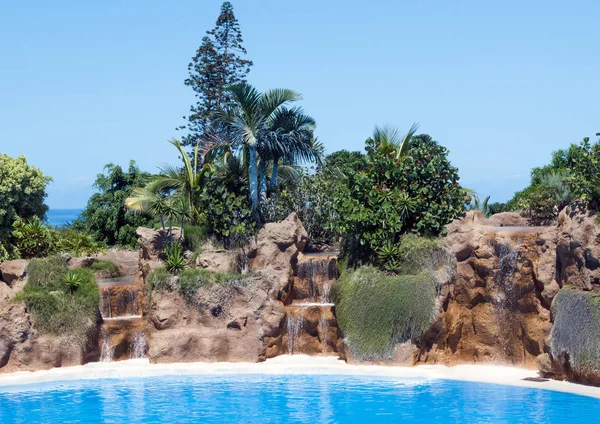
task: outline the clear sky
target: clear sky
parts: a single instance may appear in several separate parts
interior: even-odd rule
[[[470,0],[327,1],[233,0],[234,10],[239,20],[250,59],[255,63],[248,80],[260,89],[290,87],[304,94],[302,105],[318,122],[317,135],[330,152],[341,149],[361,150],[374,125],[388,123],[407,130],[414,121],[420,122],[420,132],[429,134],[451,150],[451,161],[459,168],[462,184],[502,202],[528,184],[530,168],[548,162],[552,151],[600,132],[600,1],[492,1]],[[13,156],[24,154],[30,162],[55,179],[49,187],[48,204],[54,208],[82,208],[92,192],[93,180],[107,162],[125,165],[134,158],[144,170],[153,171],[164,162],[176,163],[178,156],[166,140],[173,137],[194,99],[192,91],[183,84],[189,62],[206,30],[213,28],[221,3],[217,0],[175,1],[0,1],[0,151]]]

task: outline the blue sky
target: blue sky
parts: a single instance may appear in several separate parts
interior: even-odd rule
[[[600,1],[379,1],[306,0],[301,2],[233,0],[253,67],[248,80],[260,89],[288,87],[304,94],[302,105],[318,122],[317,134],[330,151],[362,148],[374,125],[387,123],[408,129],[414,120],[420,122],[420,132],[427,133],[451,150],[451,161],[459,168],[463,184],[500,202],[528,184],[530,167],[546,164],[552,151],[600,131],[600,47],[598,31]],[[92,192],[93,180],[107,162],[125,165],[134,158],[143,169],[153,171],[164,162],[176,163],[178,156],[166,140],[172,138],[194,99],[191,90],[182,83],[188,73],[186,67],[206,30],[214,26],[221,2],[208,0],[166,2],[130,0],[94,2],[68,1],[0,2],[0,151],[13,156],[22,154],[55,180],[49,187],[48,204],[54,208],[82,208]]]

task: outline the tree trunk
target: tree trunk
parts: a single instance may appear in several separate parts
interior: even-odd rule
[[[257,155],[256,146],[249,146],[249,182],[250,196],[252,211],[256,211],[258,204],[258,183],[257,160]]]
[[[278,184],[278,159],[275,159],[273,163],[272,172],[271,183],[271,187],[275,189],[277,188]]]
[[[263,207],[267,199],[267,190],[266,165],[266,161],[262,160],[261,159],[259,167],[259,179],[260,203]]]

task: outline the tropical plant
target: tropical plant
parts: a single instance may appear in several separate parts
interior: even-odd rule
[[[574,195],[583,201],[596,207],[600,206],[600,140],[592,145],[587,136],[579,145],[572,144],[568,151],[568,162],[570,166],[570,172],[567,180],[572,189]]]
[[[75,256],[90,256],[101,253],[105,250],[105,245],[96,241],[93,236],[71,228],[63,228],[57,230],[58,236],[58,251],[63,252],[67,252]]]
[[[491,196],[486,196],[482,202],[478,195],[473,194],[470,196],[471,200],[467,206],[467,210],[476,210],[480,212],[487,217],[491,215],[489,207],[489,201]]]
[[[13,226],[12,241],[16,249],[15,253],[23,258],[45,257],[55,253],[59,250],[59,237],[57,231],[52,227],[43,224],[38,216],[34,216],[25,221],[18,217],[16,218]]]
[[[81,286],[82,282],[80,276],[76,273],[71,271],[69,272],[68,272],[64,278],[64,282],[66,286],[68,291],[72,294]]]
[[[178,151],[183,162],[183,168],[178,168],[168,165],[163,166],[160,173],[152,178],[146,186],[133,190],[130,196],[125,199],[124,204],[127,209],[138,214],[151,214],[160,220],[163,230],[166,231],[166,222],[170,228],[170,242],[172,243],[172,233],[173,223],[179,223],[182,227],[185,222],[198,223],[202,216],[198,208],[200,195],[206,180],[206,175],[211,169],[211,165],[207,163],[200,167],[199,146],[196,145],[192,160],[186,153],[178,140],[174,139],[169,141]]]
[[[169,272],[173,274],[177,274],[181,272],[184,268],[186,264],[186,260],[182,249],[180,245],[176,243],[166,248],[166,252],[165,267]]]
[[[270,130],[270,125],[278,110],[286,104],[300,99],[300,94],[288,89],[273,89],[261,94],[255,88],[245,82],[231,86],[227,89],[232,97],[233,103],[231,107],[221,108],[212,115],[215,124],[224,124],[228,130],[229,144],[242,148],[244,152],[245,164],[248,170],[249,194],[252,212],[256,211],[259,204],[259,191],[258,168],[259,162],[258,149],[265,150],[270,142],[277,143],[268,137]]]
[[[28,164],[24,156],[13,158],[5,154],[0,154],[0,261],[14,255],[13,247],[9,240],[11,236],[15,219],[19,217],[23,222],[34,216],[43,219],[48,207],[43,203],[46,196],[46,185],[52,180],[38,169]]]
[[[136,229],[140,226],[150,226],[152,220],[145,216],[140,216],[124,208],[124,200],[131,195],[133,191],[147,184],[150,178],[150,174],[143,172],[136,166],[135,161],[130,161],[128,168],[124,170],[121,166],[112,164],[105,165],[103,172],[97,176],[94,186],[97,191],[89,199],[86,207],[78,220],[73,223],[73,228],[83,233],[92,234],[94,241],[110,246],[137,247],[137,240]]]
[[[389,142],[399,137],[385,137],[376,131],[373,137],[367,140],[367,164],[365,170],[348,175],[347,185],[334,193],[334,203],[339,216],[338,227],[343,235],[343,252],[353,264],[372,261],[378,263],[385,268],[395,268],[394,264],[386,265],[383,259],[395,255],[388,247],[398,242],[401,234],[410,233],[434,236],[445,233],[447,224],[460,215],[465,208],[466,192],[458,183],[458,172],[447,159],[448,151],[426,135],[404,137],[402,143]]]

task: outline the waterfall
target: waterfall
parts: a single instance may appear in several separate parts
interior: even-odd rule
[[[102,291],[102,297],[101,295],[102,303],[102,316],[105,318],[112,318],[111,294],[111,292],[109,288],[104,288]]]
[[[101,296],[101,313],[103,320],[101,331],[102,338],[97,342],[101,362],[109,362],[127,359],[135,359],[144,358],[147,350],[147,343],[144,332],[147,323],[142,317],[141,286],[134,281],[130,279],[125,281],[115,280],[107,280],[98,282]]]
[[[288,354],[293,355],[297,349],[299,343],[299,339],[300,331],[304,324],[304,308],[300,306],[299,311],[299,317],[294,313],[288,312],[287,320],[288,342]]]
[[[519,250],[519,245],[514,246],[506,244],[499,244],[499,261],[498,270],[495,276],[495,285],[500,295],[494,299],[496,305],[506,309],[514,309],[515,305],[515,287],[512,280],[516,267]]]
[[[108,334],[104,334],[102,344],[100,358],[100,362],[112,362],[113,360],[113,349],[110,344],[110,337]]]
[[[130,348],[130,355],[131,359],[141,359],[146,357],[146,347],[147,345],[145,335],[143,332],[135,332],[133,335],[132,342]]]
[[[328,351],[327,340],[327,336],[328,324],[326,315],[324,311],[321,312],[321,317],[320,322],[322,334],[322,338],[321,342],[322,348],[323,353],[326,353]]]

